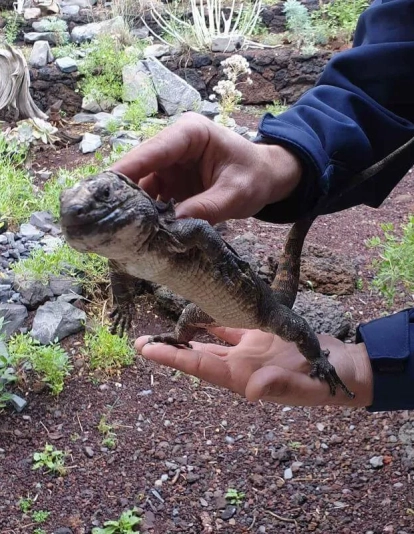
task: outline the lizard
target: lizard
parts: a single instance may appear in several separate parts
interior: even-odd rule
[[[288,274],[292,262],[288,257],[293,254],[293,273],[297,269],[303,242],[311,221],[298,222],[291,229],[285,256],[277,275],[282,285],[280,289],[272,290],[213,228],[206,221],[199,219],[176,219],[173,200],[166,204],[152,199],[144,190],[120,173],[105,171],[82,181],[61,193],[60,202],[60,224],[67,243],[79,252],[92,252],[109,259],[111,282],[115,306],[111,314],[114,328],[119,328],[121,333],[130,326],[134,288],[138,280],[143,279],[165,286],[191,302],[183,311],[173,332],[151,336],[150,341],[190,346],[189,342],[198,330],[208,325],[215,325],[264,330],[278,335],[286,341],[293,342],[311,365],[310,376],[326,381],[333,396],[338,386],[352,399],[353,394],[342,381],[328,358],[329,351],[321,349],[318,338],[305,319],[291,310],[296,296],[298,277]]]
[[[310,375],[328,382],[331,395],[335,395],[338,385],[350,399],[354,396],[342,381],[328,360],[329,351],[321,349],[318,338],[305,320],[292,311],[299,283],[300,259],[304,240],[313,222],[331,202],[379,172],[414,145],[413,139],[367,169],[355,174],[340,191],[321,200],[310,215],[294,224],[289,232],[274,281],[270,287],[253,272],[249,264],[240,259],[237,254],[206,221],[195,219],[176,219],[173,200],[166,204],[154,200],[136,184],[123,175],[109,170],[89,178],[62,193],[60,203],[60,219],[63,233],[69,245],[81,252],[94,252],[108,258],[113,296],[115,305],[111,314],[114,332],[118,329],[121,335],[130,325],[133,303],[134,288],[142,279],[164,285],[192,302],[184,309],[173,332],[151,336],[150,341],[190,346],[189,342],[200,328],[214,324],[237,327],[256,328],[279,335],[284,340],[294,342],[311,366]]]

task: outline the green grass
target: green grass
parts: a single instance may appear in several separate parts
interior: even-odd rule
[[[85,347],[83,351],[89,362],[91,369],[101,369],[107,371],[131,365],[135,358],[135,351],[130,345],[127,336],[120,337],[117,335],[112,335],[106,326],[98,326],[91,332],[86,332],[84,337]]]
[[[15,263],[12,267],[13,272],[24,279],[32,280],[36,280],[46,284],[48,283],[50,276],[57,276],[62,275],[75,277],[82,282],[85,288],[91,290],[90,284],[95,285],[106,282],[108,278],[108,267],[106,259],[95,254],[89,254],[79,253],[64,243],[51,252],[46,252],[41,248],[33,250],[28,258]]]

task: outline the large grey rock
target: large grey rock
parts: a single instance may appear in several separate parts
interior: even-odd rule
[[[46,66],[49,62],[53,61],[53,55],[51,51],[50,46],[48,41],[40,41],[35,42],[30,55],[29,60],[29,65],[35,68],[40,68]]]
[[[216,37],[212,40],[211,47],[212,52],[223,52],[230,53],[236,50],[240,49],[243,44],[244,40],[243,36],[237,35],[232,36],[220,36]]]
[[[33,212],[30,218],[30,224],[39,229],[43,232],[50,232],[51,235],[57,235],[61,234],[61,230],[59,226],[54,222],[54,218],[49,212],[45,211],[36,211],[38,212]]]
[[[124,67],[122,72],[123,82],[123,100],[127,102],[140,101],[144,108],[147,116],[154,115],[158,110],[158,104],[156,95],[153,84],[146,68],[142,62],[139,62],[135,65],[129,65]]]
[[[149,58],[153,57],[157,58],[161,57],[170,53],[171,49],[172,48],[168,45],[162,44],[152,44],[154,45],[147,46],[144,50],[144,56],[145,58]]]
[[[84,324],[86,320],[86,313],[72,305],[62,300],[58,300],[53,302],[48,302],[37,310],[32,326],[31,335],[41,343],[45,345],[64,338],[80,331],[84,328]]]
[[[62,30],[66,32],[68,28],[67,23],[61,19],[54,17],[50,18],[46,17],[38,21],[32,22],[32,28],[37,32],[47,32],[52,31],[56,32],[52,25],[54,21],[58,21],[59,27],[59,34]]]
[[[24,11],[23,16],[26,21],[33,20],[39,18],[41,15],[41,9],[39,8],[33,7],[35,8],[26,8]]]
[[[119,147],[132,147],[136,146],[141,143],[141,138],[133,132],[121,131],[110,137],[109,141],[110,145],[115,149]]]
[[[97,3],[97,0],[66,0],[61,3],[62,9],[67,7],[70,6],[70,7],[77,6],[81,9],[88,8],[90,8]]]
[[[215,116],[219,115],[220,111],[220,110],[219,106],[217,102],[212,102],[207,100],[203,100],[200,112],[203,115],[210,118],[214,118]]]
[[[124,116],[128,109],[128,104],[119,104],[111,112],[114,117],[118,119],[122,120]]]
[[[36,227],[32,224],[28,223],[23,223],[20,227],[20,234],[28,239],[32,241],[39,240],[44,236],[43,232],[41,231]]]
[[[61,7],[61,11],[62,17],[69,19],[75,17],[79,14],[80,10],[80,6],[76,5],[64,5]]]
[[[69,57],[62,57],[57,59],[56,58],[56,63],[59,69],[64,73],[69,73],[77,71],[78,69],[77,63],[73,58]]]
[[[199,93],[184,80],[170,71],[156,58],[144,60],[143,62],[151,76],[155,89],[159,103],[165,111],[167,115],[174,115],[179,112],[188,111],[199,111],[201,108],[201,97]]]
[[[94,132],[99,132],[106,133],[110,129],[109,125],[117,127],[120,126],[121,122],[120,120],[110,113],[104,112],[100,112],[95,115],[96,120],[94,128]]]
[[[0,333],[5,336],[6,341],[10,336],[19,331],[19,330],[23,325],[28,315],[27,309],[24,305],[16,304],[12,304],[7,303],[3,304],[0,304],[0,318],[4,319]]]
[[[21,397],[15,394],[11,394],[10,401],[12,405],[17,412],[21,412],[26,407],[27,403],[27,401]]]
[[[71,34],[71,40],[76,43],[81,43],[90,41],[98,35],[103,34],[116,34],[125,30],[126,26],[124,19],[120,16],[100,22],[94,22],[92,23],[74,27]]]
[[[102,144],[102,141],[99,135],[97,135],[89,133],[85,133],[83,136],[82,140],[79,147],[83,154],[93,152],[100,148]]]
[[[47,41],[51,44],[55,46],[61,45],[63,42],[67,42],[69,39],[69,32],[29,32],[24,34],[24,41],[27,43],[33,43],[40,40]]]
[[[49,285],[51,290],[55,296],[60,296],[66,294],[73,294],[80,295],[82,292],[82,287],[81,283],[77,280],[71,277],[67,276],[49,276]]]
[[[313,292],[299,292],[294,305],[293,310],[308,321],[313,330],[318,334],[328,334],[341,339],[345,338],[351,327],[351,323],[342,304],[331,297]]]
[[[83,98],[82,103],[82,109],[93,113],[97,113],[103,111],[110,111],[116,103],[112,99],[106,98],[108,99],[100,99],[99,102],[92,96],[88,95]]]
[[[76,124],[96,123],[96,119],[95,114],[91,113],[78,113],[72,118],[72,122]]]
[[[21,294],[21,302],[30,310],[36,309],[41,304],[42,304],[52,297],[54,296],[48,284],[45,284],[38,280],[30,280],[19,274],[15,276],[15,279],[13,285],[14,290]]]

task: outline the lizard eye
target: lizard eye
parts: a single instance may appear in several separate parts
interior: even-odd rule
[[[110,198],[111,194],[111,190],[110,186],[105,186],[105,187],[97,191],[96,197],[98,201],[101,200],[107,200]]]

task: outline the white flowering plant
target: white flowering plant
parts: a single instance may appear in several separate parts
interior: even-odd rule
[[[222,124],[227,125],[230,123],[230,115],[236,108],[241,99],[242,95],[241,91],[237,87],[242,83],[252,84],[252,80],[249,76],[251,72],[248,61],[242,56],[238,54],[234,54],[220,63],[223,68],[223,73],[227,79],[220,80],[212,89],[216,95],[212,95],[214,100],[218,95],[220,112],[218,119]],[[239,79],[246,78],[242,81]]]

